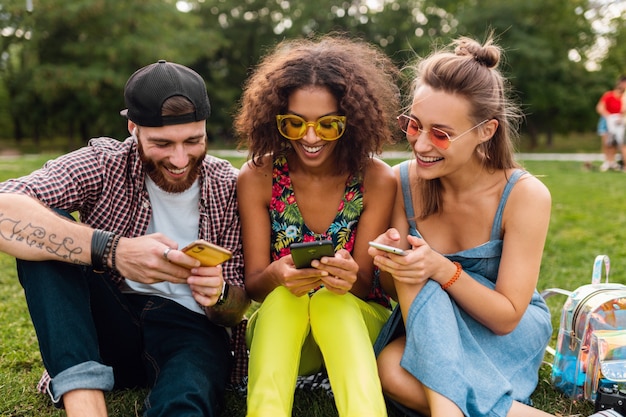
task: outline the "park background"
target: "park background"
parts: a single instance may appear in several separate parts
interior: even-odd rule
[[[214,111],[208,124],[211,153],[235,147],[231,124],[243,83],[261,56],[280,40],[340,31],[379,45],[400,67],[463,34],[482,40],[493,30],[506,55],[501,67],[526,115],[518,145],[520,161],[550,187],[553,198],[552,216],[538,289],[553,287],[572,289],[589,281],[594,256],[604,252],[612,258],[611,281],[626,283],[626,176],[619,172],[598,172],[599,139],[595,132],[597,117],[594,106],[603,92],[612,88],[618,76],[626,72],[626,0],[403,0],[399,1],[371,0],[332,1],[328,0],[215,0],[193,1],[157,0],[2,0],[0,7],[0,180],[28,173],[56,155],[83,146],[90,137],[106,135],[122,140],[127,137],[126,123],[118,114],[124,106],[122,90],[130,73],[161,58],[191,66],[205,78]],[[35,393],[34,387],[43,369],[23,295],[16,276],[14,259],[0,253],[0,416],[61,416],[45,396]],[[570,401],[551,388],[548,364],[540,372],[540,385],[532,398],[539,408],[564,416],[589,415],[592,405]],[[324,393],[296,392],[295,417],[337,415],[332,402]],[[145,391],[108,394],[111,416],[138,415]],[[244,416],[246,403],[236,393],[230,393],[222,417]],[[549,153],[577,154],[564,161],[545,161],[531,156]],[[549,300],[556,332],[562,299]],[[245,152],[229,159],[238,167],[245,161]],[[407,150],[400,136],[400,144],[389,150]],[[392,165],[401,159],[385,158]]]
[[[593,134],[597,121],[595,105],[603,92],[612,88],[618,76],[626,71],[626,28],[624,17],[625,0],[345,0],[144,0],[122,1],[98,0],[1,0],[0,5],[0,150],[15,147],[35,152],[54,147],[66,151],[82,146],[92,136],[110,136],[122,139],[127,136],[126,125],[118,113],[124,106],[122,88],[130,74],[140,67],[164,59],[190,66],[205,78],[213,109],[208,128],[212,148],[234,146],[231,124],[245,79],[263,54],[280,40],[339,31],[364,39],[382,48],[400,67],[463,34],[483,41],[492,30],[507,56],[501,66],[527,116],[522,128],[521,149],[535,151],[554,147],[556,134]],[[593,142],[593,150],[599,150],[599,143]]]

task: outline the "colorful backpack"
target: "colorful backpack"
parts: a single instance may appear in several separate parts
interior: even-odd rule
[[[591,343],[588,357],[587,370],[585,374],[584,391],[584,397],[592,401],[596,400],[598,390],[604,388],[605,392],[617,390],[622,390],[626,385],[626,330],[594,330],[592,336]],[[622,402],[624,401],[623,392],[620,392],[618,398],[621,396]]]
[[[571,292],[556,288],[545,289],[542,293],[544,299],[556,294],[566,295],[567,299],[562,308],[556,348],[553,353],[554,357],[551,379],[555,387],[572,399],[586,399],[594,402],[598,387],[604,385],[611,387],[616,386],[626,386],[626,361],[614,362],[606,354],[601,359],[602,363],[598,362],[598,341],[602,347],[603,336],[597,331],[617,331],[626,335],[626,285],[608,282],[610,266],[609,256],[599,254],[594,261],[591,284],[584,285]],[[587,375],[590,364],[589,357],[595,333],[594,358],[597,362],[592,365],[592,372]],[[601,283],[602,268],[604,264],[606,279]],[[625,340],[612,334],[613,340]],[[612,352],[618,347],[613,346]]]

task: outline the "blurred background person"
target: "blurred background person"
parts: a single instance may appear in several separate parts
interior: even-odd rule
[[[614,170],[623,170],[623,166],[616,161],[616,156],[619,150],[621,153],[621,160],[624,161],[626,157],[626,146],[624,146],[624,135],[626,126],[624,122],[624,107],[622,103],[624,90],[626,89],[626,75],[621,75],[614,88],[604,93],[596,105],[596,110],[601,118],[598,125],[598,132],[601,136],[602,140],[602,149],[604,156],[604,160],[600,168],[601,171]],[[602,135],[602,118],[606,126],[606,134]]]

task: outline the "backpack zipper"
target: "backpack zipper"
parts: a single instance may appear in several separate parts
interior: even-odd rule
[[[599,289],[594,291],[583,298],[576,307],[573,313],[571,323],[572,327],[570,331],[570,350],[575,351],[576,343],[577,343],[576,336],[576,332],[578,317],[585,304],[592,298],[599,294],[612,291],[621,290],[618,288],[607,288],[603,289]]]

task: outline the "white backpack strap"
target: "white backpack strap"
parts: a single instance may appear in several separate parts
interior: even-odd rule
[[[549,288],[544,290],[540,294],[544,300],[555,295],[563,295],[569,297],[573,292],[563,289],[559,288]],[[548,345],[545,350],[548,353],[554,357],[556,352],[554,348]],[[552,367],[553,363],[543,362],[551,367]]]
[[[543,290],[540,294],[544,300],[552,296],[557,295],[563,295],[567,297],[569,297],[570,296],[572,292],[570,291],[558,288],[549,288],[544,290]]]
[[[609,282],[610,262],[608,255],[598,255],[595,259],[592,274],[592,278],[591,283],[595,285],[601,283],[602,271],[602,266],[604,263],[605,277],[605,282],[607,283]]]

